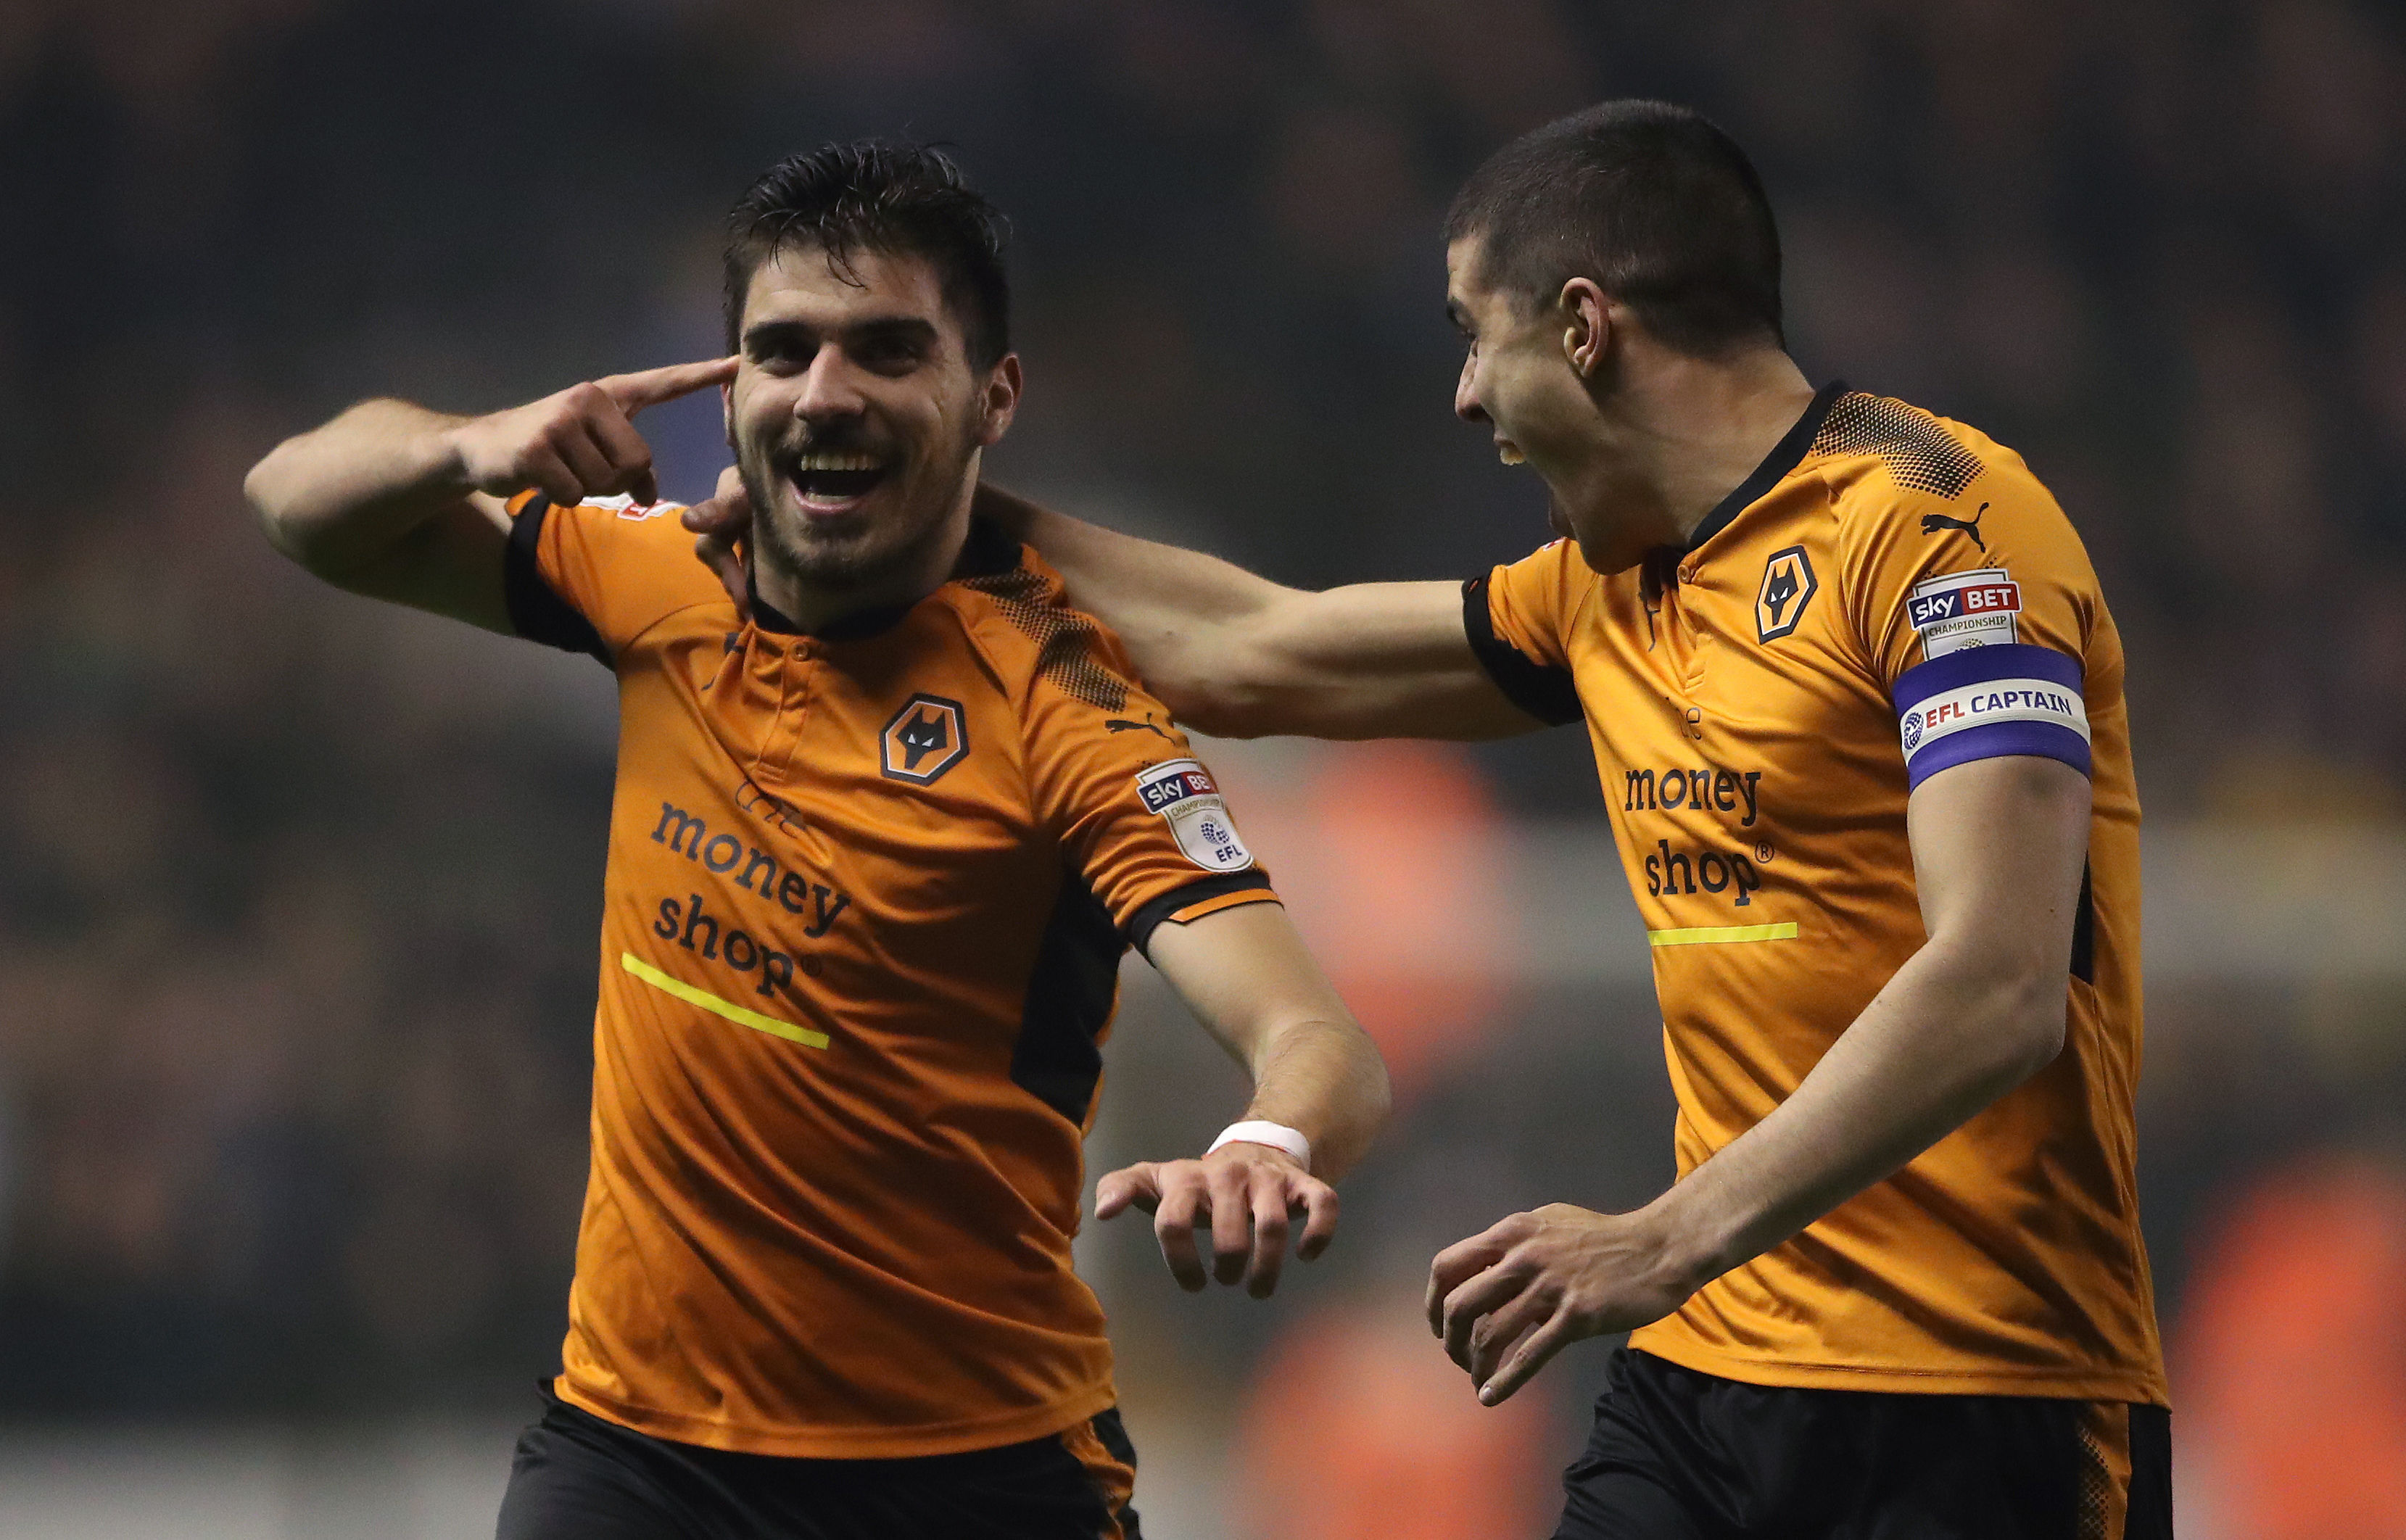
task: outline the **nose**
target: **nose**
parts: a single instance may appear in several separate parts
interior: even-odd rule
[[[1453,405],[1456,416],[1465,422],[1478,423],[1487,421],[1487,415],[1477,399],[1477,354],[1473,352],[1465,357],[1458,381]]]
[[[801,381],[801,387],[795,399],[795,417],[814,425],[860,416],[866,403],[852,366],[841,348],[823,346],[815,354]]]

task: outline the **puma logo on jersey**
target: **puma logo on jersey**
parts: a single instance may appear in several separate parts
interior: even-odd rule
[[[1757,603],[1758,639],[1766,643],[1793,632],[1818,591],[1818,581],[1804,547],[1790,546],[1776,553],[1768,558]]]
[[[1106,718],[1105,725],[1107,730],[1113,734],[1129,731],[1139,730],[1151,732],[1169,742],[1168,735],[1162,728],[1151,722],[1116,718]]]
[[[882,770],[887,777],[924,785],[932,784],[964,757],[969,748],[964,708],[955,700],[921,692],[911,697],[886,725],[881,735]]]
[[[1921,531],[1925,536],[1947,530],[1957,530],[1969,534],[1982,553],[1986,553],[1985,542],[1977,527],[1989,503],[1983,502],[1972,521],[1962,521],[1937,513],[1926,514],[1921,517]]]

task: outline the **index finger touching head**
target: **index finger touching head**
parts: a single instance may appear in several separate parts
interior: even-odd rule
[[[740,360],[738,354],[718,359],[669,365],[658,368],[608,376],[595,382],[627,414],[632,413],[712,387],[726,384],[734,378]]]

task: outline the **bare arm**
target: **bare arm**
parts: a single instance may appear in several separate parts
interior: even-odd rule
[[[1180,719],[1215,736],[1246,737],[1293,733],[1340,740],[1404,736],[1470,740],[1512,736],[1543,726],[1508,701],[1478,662],[1463,629],[1461,587],[1452,582],[1368,583],[1317,592],[1285,587],[1211,556],[1111,531],[984,486],[978,510],[1018,533],[1062,573],[1072,600],[1120,634],[1146,682]]]
[[[1607,1216],[1560,1204],[1512,1217],[1437,1256],[1428,1290],[1431,1321],[1490,1405],[1509,1395],[1567,1341],[1645,1324],[1671,1312],[1705,1283],[1776,1245],[1907,1162],[2052,1061],[2062,1048],[2075,904],[2090,824],[2090,784],[2076,770],[2048,758],[2012,756],[1977,760],[1934,774],[1914,792],[1907,815],[1928,939],[1780,1106],[1644,1209]]]
[[[509,525],[501,499],[532,486],[561,504],[629,490],[646,500],[656,496],[649,450],[628,419],[644,407],[732,377],[733,360],[644,371],[574,387],[527,405],[480,417],[458,417],[393,400],[369,401],[279,445],[249,472],[244,488],[272,544],[313,573],[344,588],[446,615],[505,634],[512,632],[504,591],[502,553]]]
[[[1193,1235],[1196,1222],[1210,1224],[1213,1272],[1224,1284],[1242,1280],[1253,1297],[1267,1297],[1277,1284],[1293,1212],[1308,1216],[1297,1254],[1309,1261],[1333,1238],[1337,1209],[1332,1183],[1357,1164],[1389,1112],[1389,1087],[1384,1063],[1307,951],[1282,906],[1257,902],[1157,927],[1150,941],[1150,960],[1204,1025],[1253,1077],[1253,1095],[1240,1117],[1292,1126],[1311,1142],[1309,1172],[1283,1151],[1260,1144],[1230,1143],[1206,1159],[1140,1164],[1103,1177],[1097,1187],[1097,1218],[1108,1220],[1133,1204],[1153,1212],[1164,1257],[1183,1288],[1200,1290],[1206,1279]]]

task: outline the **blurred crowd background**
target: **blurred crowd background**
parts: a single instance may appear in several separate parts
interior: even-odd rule
[[[1448,416],[1458,346],[1441,315],[1440,211],[1459,178],[1506,137],[1607,94],[1699,105],[1750,148],[1784,222],[1791,346],[1805,369],[1971,421],[2026,454],[2088,539],[2125,637],[2151,870],[2143,1192],[2172,1358],[2185,1534],[2310,1540],[2406,1533],[2406,21],[2374,0],[1853,0],[1597,7],[1553,0],[7,0],[0,14],[0,1465],[56,1499],[46,1534],[129,1488],[213,1467],[174,1441],[249,1430],[225,1469],[277,1486],[221,1533],[404,1533],[400,1512],[295,1476],[294,1429],[429,1427],[470,1494],[446,1512],[488,1513],[535,1377],[555,1368],[584,1159],[596,931],[615,712],[599,669],[322,590],[272,556],[241,505],[241,473],[275,442],[371,393],[486,411],[606,373],[716,353],[718,220],[756,171],[792,148],[868,133],[946,140],[1010,214],[1026,405],[991,473],[1095,518],[1212,548],[1291,582],[1468,575],[1543,540],[1541,493]],[[1429,1253],[1522,1205],[1639,1203],[1669,1178],[1671,1104],[1637,938],[1578,733],[1486,747],[1222,745],[1239,816],[1399,1071],[1401,1115],[1353,1188],[1338,1250],[1269,1306],[1178,1294],[1135,1228],[1081,1242],[1114,1315],[1150,1530],[1168,1538],[1541,1534],[1603,1351],[1578,1349],[1507,1408],[1482,1413],[1412,1319]],[[1195,1148],[1242,1091],[1138,970],[1090,1165]],[[645,417],[672,492],[701,495],[724,454],[708,400]]]

